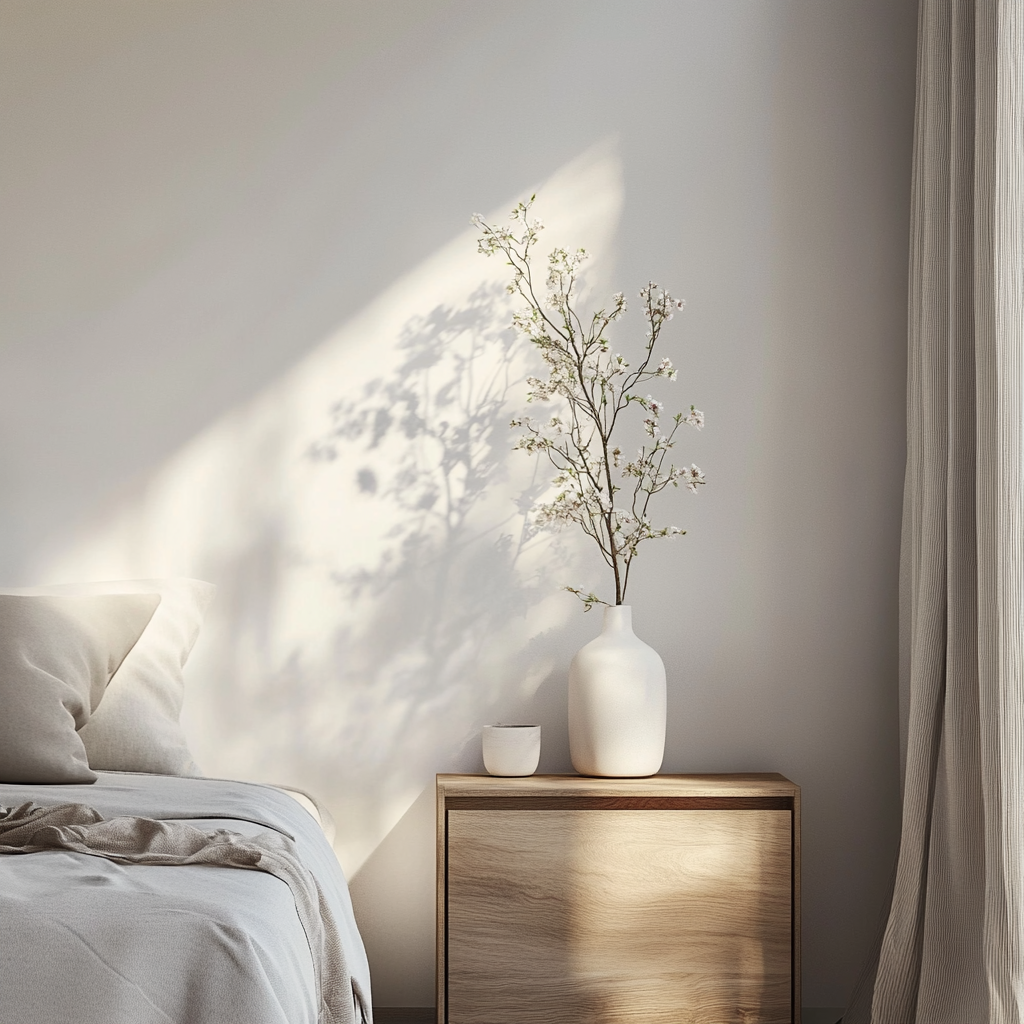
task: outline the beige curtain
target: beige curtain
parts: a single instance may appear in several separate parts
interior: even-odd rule
[[[901,566],[901,697],[903,817],[899,856],[888,919],[872,963],[844,1022],[857,1024],[1024,1024],[1024,438],[1024,0],[920,0],[910,263],[908,399],[908,445]]]

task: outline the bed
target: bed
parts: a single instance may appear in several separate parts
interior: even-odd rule
[[[0,594],[0,1024],[371,1024],[369,971],[344,878],[315,809],[277,787],[200,777],[180,731],[181,671],[213,589],[196,581],[132,581]]]

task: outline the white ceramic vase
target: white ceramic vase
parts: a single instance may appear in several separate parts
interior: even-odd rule
[[[579,774],[606,777],[642,777],[658,773],[663,760],[666,731],[666,674],[660,655],[633,634],[630,605],[606,606],[602,633],[575,654],[570,667],[568,701],[570,754],[573,766]]]

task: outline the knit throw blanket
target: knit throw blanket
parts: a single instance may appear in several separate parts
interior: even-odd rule
[[[72,803],[47,807],[28,803],[12,808],[0,806],[0,854],[20,854],[59,849],[105,858],[116,862],[171,866],[202,864],[267,872],[284,881],[289,887],[312,954],[317,990],[319,1024],[355,1024],[353,1001],[340,938],[331,910],[313,877],[298,860],[292,841],[270,830],[251,837],[223,830],[204,832],[184,822],[124,816],[105,819],[89,806]]]

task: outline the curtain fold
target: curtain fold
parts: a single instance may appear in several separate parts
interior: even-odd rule
[[[1022,480],[1024,399],[1024,0],[920,0],[911,225],[908,354],[908,446],[901,557],[900,657],[902,822],[899,854],[886,926],[844,1021],[857,1024],[1024,1024],[1024,519]]]

